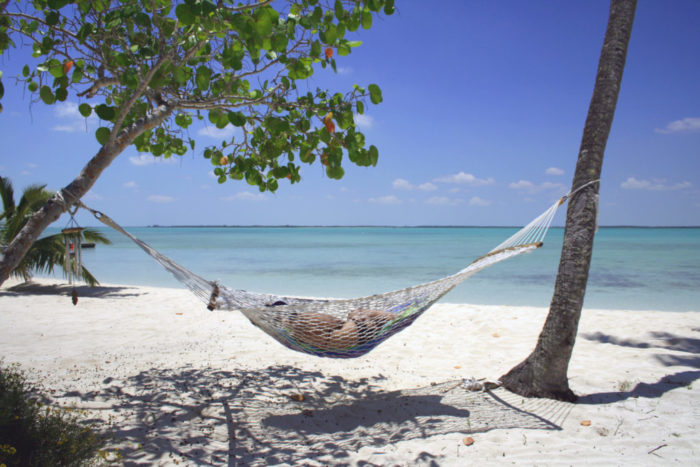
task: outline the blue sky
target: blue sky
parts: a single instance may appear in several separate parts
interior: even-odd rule
[[[327,180],[320,165],[304,166],[300,184],[282,182],[277,194],[261,193],[243,181],[218,184],[200,149],[232,132],[204,126],[190,129],[199,149],[165,162],[128,148],[103,174],[83,201],[125,225],[225,224],[230,225],[518,225],[528,221],[569,190],[610,7],[606,0],[570,1],[455,1],[435,3],[410,0],[398,2],[397,14],[375,20],[373,29],[355,34],[364,44],[347,57],[338,57],[339,74],[319,69],[308,85],[346,91],[354,84],[380,84],[385,102],[372,106],[358,122],[369,142],[380,148],[380,162],[373,168],[346,167],[346,176],[341,181]],[[700,27],[700,4],[697,0],[639,1],[617,112],[604,159],[599,220],[601,225],[700,225]],[[6,90],[0,120],[0,174],[11,177],[17,192],[30,183],[45,183],[53,190],[69,183],[98,148],[94,137],[95,121],[78,116],[76,97],[53,107],[30,102],[29,95],[12,82],[24,63],[23,54],[13,50],[0,60]],[[88,226],[96,222],[83,215],[78,220]],[[563,213],[555,221],[563,224]]]

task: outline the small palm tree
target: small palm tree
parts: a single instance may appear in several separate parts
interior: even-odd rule
[[[32,185],[25,188],[19,202],[15,204],[13,187],[9,179],[4,177],[0,177],[0,194],[3,205],[3,210],[0,214],[0,247],[4,248],[19,232],[31,216],[38,210],[53,196],[52,192],[45,189],[46,185]],[[33,273],[51,273],[58,264],[67,276],[68,272],[65,267],[65,239],[63,234],[55,234],[38,239],[13,271],[12,275],[28,280],[32,277]],[[112,243],[101,233],[92,229],[84,229],[81,234],[84,241],[89,242],[107,244]],[[99,284],[95,277],[83,266],[82,271],[82,279],[91,287]]]

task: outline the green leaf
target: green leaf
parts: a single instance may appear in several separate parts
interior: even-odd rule
[[[83,103],[78,106],[79,113],[86,118],[90,116],[92,112],[92,108],[89,104],[85,103]]]
[[[191,115],[190,115],[186,113],[179,113],[175,118],[175,123],[179,126],[183,128],[187,128],[192,122],[193,121]]]
[[[370,29],[372,26],[372,17],[371,12],[367,11],[363,11],[362,14],[361,24],[364,29]]]
[[[378,0],[367,0],[367,3],[371,11],[378,12],[381,6],[380,1]]]
[[[344,9],[341,0],[336,0],[334,5],[334,9],[335,15],[338,21],[342,21],[343,19],[344,13]]]
[[[343,43],[338,45],[337,49],[340,56],[345,56],[351,53],[351,48],[345,43]]]
[[[57,10],[63,7],[69,3],[69,0],[48,0],[47,3],[48,7]]]
[[[95,107],[95,112],[100,119],[108,121],[112,121],[116,115],[116,110],[114,107],[108,106],[104,104],[100,104]]]
[[[368,88],[370,95],[370,99],[372,103],[376,105],[377,104],[381,103],[383,100],[381,90],[378,85],[374,84],[369,84]]]
[[[178,5],[175,9],[175,14],[179,22],[184,25],[188,25],[194,23],[196,18],[195,13],[192,9],[188,3],[184,3]]]
[[[339,180],[337,179],[342,179],[345,173],[343,168],[339,166],[330,166],[326,167],[326,173],[329,178]]]
[[[45,85],[41,87],[40,92],[40,97],[45,104],[50,105],[54,103],[55,101],[55,97],[49,86]]]
[[[207,67],[202,65],[197,68],[196,73],[196,83],[198,88],[202,91],[208,90],[210,82],[211,74],[211,70]]]
[[[384,7],[384,13],[387,15],[392,15],[395,11],[394,0],[387,0]]]
[[[97,140],[101,145],[105,145],[108,141],[109,140],[110,132],[109,128],[105,127],[99,127],[96,131],[95,135]]]
[[[229,122],[235,126],[239,127],[243,127],[246,123],[246,119],[243,113],[239,112],[235,112],[231,111],[232,112],[228,112],[227,119],[228,117]]]
[[[334,44],[338,37],[338,32],[336,27],[334,24],[330,24],[326,27],[325,34],[325,42],[330,45]]]
[[[60,19],[58,12],[54,11],[50,11],[46,14],[45,18],[46,24],[50,26],[55,26],[59,21],[59,17]]]
[[[269,6],[265,6],[256,10],[254,14],[255,24],[255,29],[260,36],[270,36],[274,26],[278,21],[279,15],[277,11]]]
[[[315,57],[317,57],[321,55],[321,43],[318,41],[314,41],[311,46],[310,55],[310,56]]]
[[[32,81],[28,83],[27,88],[30,92],[35,92],[38,90],[39,86],[37,82],[33,81]]]
[[[0,100],[4,95],[4,86],[1,80],[0,82]]]
[[[93,28],[92,24],[88,23],[87,23],[82,26],[81,27],[76,35],[80,43],[84,43],[88,36],[92,33],[93,29]]]
[[[368,155],[369,155],[371,165],[374,166],[377,164],[379,155],[378,150],[375,145],[371,145],[369,149]]]
[[[138,12],[134,17],[134,23],[142,27],[149,28],[150,28],[151,24],[150,17],[146,14],[142,12]]]
[[[59,78],[64,76],[64,69],[63,64],[59,61],[55,59],[51,59],[48,64],[48,70],[51,75],[55,78]]]
[[[66,100],[68,95],[67,90],[65,87],[61,87],[57,89],[56,90],[55,94],[57,100],[62,102]]]
[[[356,104],[356,109],[358,114],[364,114],[364,103],[360,101],[357,101]]]

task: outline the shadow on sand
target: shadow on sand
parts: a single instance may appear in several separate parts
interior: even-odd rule
[[[660,353],[652,356],[665,366],[683,366],[700,369],[700,339],[672,334],[667,332],[651,332],[647,340],[620,339],[614,336],[598,332],[590,334],[582,334],[583,338],[607,344],[643,349],[660,349],[682,353],[678,354]],[[638,397],[649,398],[657,398],[674,389],[681,387],[689,387],[692,383],[700,378],[700,371],[687,370],[664,376],[654,383],[647,383],[641,382],[629,391],[624,391],[590,394],[579,398],[577,403],[586,404],[605,404]],[[692,329],[694,333],[699,329]]]
[[[285,366],[274,366],[262,371],[240,370],[233,372],[206,368],[154,369],[120,380],[107,378],[99,389],[88,393],[70,392],[62,395],[54,394],[54,400],[62,405],[74,404],[96,415],[95,421],[109,420],[111,415],[118,415],[120,421],[109,428],[107,432],[124,457],[122,461],[127,465],[144,465],[171,460],[190,462],[199,465],[241,465],[298,464],[304,460],[325,464],[344,465],[350,463],[351,455],[365,448],[359,456],[371,456],[375,450],[397,442],[445,434],[474,433],[500,428],[559,430],[573,405],[561,402],[539,399],[526,400],[502,389],[485,392],[470,392],[460,380],[409,390],[385,391],[376,384],[382,378],[353,380]],[[426,452],[417,453],[416,463],[430,464],[433,456]]]
[[[123,286],[101,286],[91,287],[84,285],[73,286],[68,284],[42,284],[29,281],[8,288],[0,291],[0,296],[53,295],[61,295],[70,296],[74,287],[79,297],[87,297],[96,298],[107,297],[111,298],[128,297],[132,297],[141,295],[136,288]]]

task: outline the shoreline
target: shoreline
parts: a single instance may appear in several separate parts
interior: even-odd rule
[[[153,289],[167,291],[183,291],[193,295],[187,288],[167,273],[168,278],[173,280],[173,285],[150,285],[130,284],[126,282],[113,282],[101,283],[93,289],[125,288],[144,289]],[[56,288],[61,288],[65,294],[70,294],[70,289],[67,280],[63,278],[42,276],[36,276],[26,283],[29,291],[39,286],[50,284],[45,293],[56,293]],[[610,311],[630,313],[677,313],[681,314],[690,313],[700,313],[700,303],[697,309],[677,310],[667,310],[655,308],[627,308],[608,307],[604,308],[596,307],[587,307],[584,302],[583,310],[596,311]],[[449,294],[437,302],[434,306],[444,305],[457,306],[486,307],[503,307],[525,309],[548,310],[548,307],[524,304],[505,304],[501,305],[484,303],[476,303],[460,301],[451,301]],[[267,290],[256,290],[246,289],[247,291],[264,294],[283,295],[296,298],[319,299],[337,299],[341,300],[363,298],[366,296],[341,297],[333,296],[298,295],[281,292],[271,292]],[[25,282],[15,278],[10,278],[0,287],[0,291],[13,287],[17,288],[20,292],[24,286]],[[93,295],[88,286],[81,281],[76,286],[87,295]],[[392,292],[394,290],[386,290],[376,293],[380,294]]]
[[[321,359],[287,350],[235,312],[210,311],[186,289],[104,285],[79,297],[78,306],[72,306],[65,282],[41,278],[37,286],[18,292],[7,289],[20,281],[8,281],[0,290],[0,327],[11,330],[0,344],[4,364],[19,363],[33,381],[49,391],[54,403],[81,408],[111,432],[110,448],[119,450],[127,463],[206,465],[235,461],[244,465],[345,464],[462,465],[469,463],[557,465],[599,462],[631,465],[663,463],[692,466],[700,456],[700,384],[700,312],[584,310],[569,370],[570,386],[582,399],[576,404],[522,398],[500,388],[488,393],[471,393],[460,383],[467,378],[494,380],[525,358],[535,345],[547,308],[438,303],[413,324],[362,358],[346,360]],[[476,440],[470,447],[462,443],[466,435]],[[303,394],[303,402],[291,399],[294,394]]]

